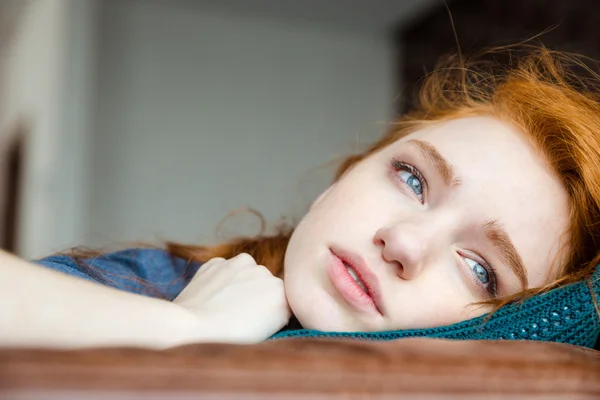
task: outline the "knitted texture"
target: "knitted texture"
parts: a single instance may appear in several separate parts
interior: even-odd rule
[[[534,340],[564,343],[593,348],[596,340],[600,334],[600,319],[596,306],[600,301],[600,265],[590,279],[565,286],[532,297],[522,302],[504,306],[490,316],[487,314],[473,319],[450,325],[435,328],[378,332],[325,332],[313,330],[295,330],[285,331],[275,334],[272,339],[296,337],[329,337],[370,340],[390,340],[411,337],[425,337],[464,340]],[[592,295],[596,300],[595,304]]]

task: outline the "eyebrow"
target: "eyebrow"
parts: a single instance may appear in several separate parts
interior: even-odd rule
[[[528,280],[522,260],[516,249],[505,230],[497,220],[491,220],[482,225],[487,237],[500,252],[502,261],[507,264],[519,280],[523,289],[528,288]],[[456,172],[454,168],[439,152],[431,143],[417,139],[413,139],[408,141],[418,147],[421,153],[434,167],[442,178],[445,184],[449,188],[457,188],[461,183],[461,178]]]
[[[489,240],[493,243],[493,245],[499,249],[502,256],[502,260],[508,265],[519,280],[523,289],[528,288],[528,281],[524,266],[521,258],[506,232],[495,219],[484,224],[483,227]]]
[[[435,146],[428,142],[416,139],[412,139],[407,142],[417,146],[424,157],[428,159],[438,172],[447,187],[451,188],[455,188],[459,186],[461,182],[461,178],[456,173],[453,167],[438,151]]]

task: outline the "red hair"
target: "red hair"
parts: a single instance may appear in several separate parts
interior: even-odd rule
[[[590,277],[600,258],[598,254],[600,235],[600,78],[586,67],[581,57],[555,52],[545,48],[535,48],[524,57],[513,60],[501,67],[474,59],[466,61],[457,56],[448,57],[423,81],[415,108],[401,116],[383,137],[362,152],[348,157],[341,163],[335,176],[335,181],[358,162],[406,135],[427,125],[468,116],[492,116],[511,123],[521,131],[552,167],[568,194],[570,223],[563,235],[562,262],[558,279],[544,287],[531,289],[508,298],[492,302],[498,306],[518,298],[524,298],[542,291]],[[166,242],[166,250],[172,255],[196,261],[205,261],[214,257],[230,258],[242,252],[251,254],[258,264],[265,265],[277,276],[282,276],[285,251],[294,228],[282,228],[276,234],[238,238],[212,247]],[[586,74],[574,73],[578,68]]]

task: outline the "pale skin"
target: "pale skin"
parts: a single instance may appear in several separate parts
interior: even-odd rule
[[[486,261],[495,268],[498,278],[498,295],[508,295],[520,291],[521,285],[500,251],[493,246],[482,226],[491,221],[504,230],[513,245],[527,276],[527,287],[539,287],[551,279],[556,270],[560,234],[565,231],[568,221],[568,201],[566,192],[550,167],[516,128],[491,117],[472,117],[441,123],[410,134],[358,164],[322,195],[299,224],[290,242],[285,259],[285,285],[288,301],[302,325],[312,329],[346,331],[373,331],[433,327],[457,322],[483,314],[489,308],[468,305],[490,298],[484,285],[474,277],[472,269],[482,270],[473,263]],[[381,294],[381,314],[358,311],[343,300],[325,272],[331,245],[351,251],[360,256],[377,279]],[[421,195],[415,193],[416,178],[413,173],[390,168],[392,158],[416,167],[427,181]],[[434,149],[448,163],[456,181],[446,184],[426,149]],[[406,184],[411,179],[412,187]]]
[[[417,131],[358,163],[316,200],[295,231],[286,252],[284,283],[244,253],[230,260],[214,259],[205,264],[173,303],[127,293],[46,269],[0,252],[0,345],[57,347],[132,346],[163,348],[189,343],[216,342],[256,343],[266,339],[285,325],[293,312],[305,328],[329,331],[372,331],[440,326],[484,314],[488,309],[469,306],[474,302],[517,292],[523,287],[539,287],[554,277],[561,262],[560,239],[568,224],[567,195],[558,178],[517,128],[492,117],[472,117],[443,122]],[[328,273],[331,267],[331,248],[348,251],[361,259],[378,286],[378,311],[361,308],[345,299]],[[490,241],[490,228],[501,230],[514,249],[511,259]],[[491,294],[492,273],[487,264],[494,268],[497,279],[497,293]],[[406,170],[406,164],[418,169],[426,183],[412,170]],[[521,279],[512,270],[523,267]],[[441,156],[447,164],[440,175]]]

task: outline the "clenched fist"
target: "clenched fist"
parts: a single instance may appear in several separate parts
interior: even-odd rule
[[[200,320],[199,326],[203,331],[202,336],[218,342],[251,343],[260,342],[267,339],[287,324],[291,313],[285,294],[283,281],[275,276],[265,267],[256,263],[252,256],[243,253],[231,259],[214,258],[203,264],[187,286],[173,302],[189,311]]]

